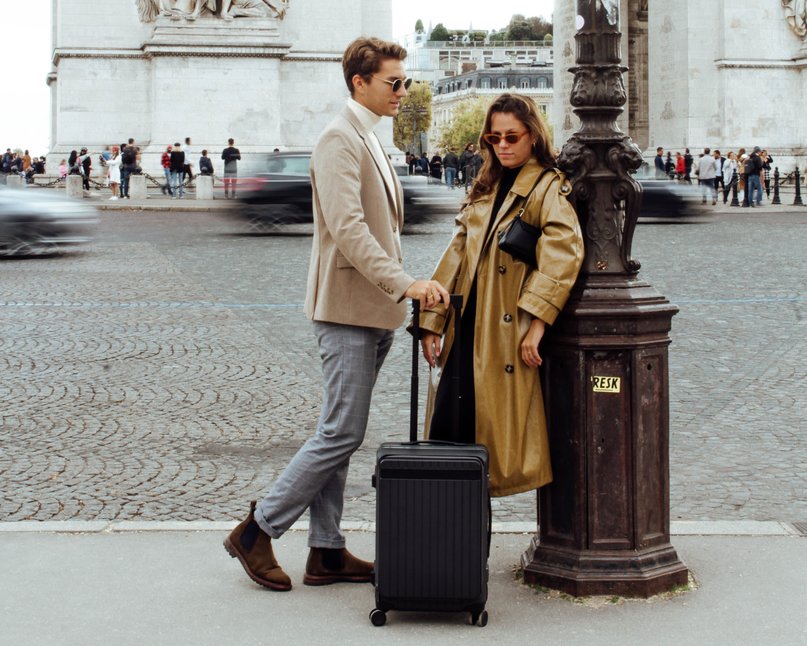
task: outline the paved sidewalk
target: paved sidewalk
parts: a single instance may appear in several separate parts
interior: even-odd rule
[[[252,583],[220,544],[226,532],[220,531],[127,531],[72,533],[0,531],[0,606],[2,613],[0,644],[83,646],[94,644],[347,644],[561,644],[565,645],[686,644],[804,644],[807,640],[807,587],[807,540],[794,536],[676,536],[673,544],[694,575],[696,589],[647,601],[600,597],[577,600],[525,586],[514,578],[514,568],[531,537],[527,534],[494,534],[490,564],[489,623],[485,629],[467,625],[467,614],[389,613],[387,626],[376,628],[367,619],[375,600],[372,586],[344,584],[315,588],[300,584],[307,552],[305,532],[292,531],[276,542],[276,553],[296,585],[289,593],[270,592]],[[350,532],[347,543],[356,554],[367,557],[375,551],[373,532]]]

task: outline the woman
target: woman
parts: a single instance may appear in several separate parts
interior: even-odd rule
[[[676,176],[679,181],[683,181],[686,174],[685,158],[680,152],[676,152],[675,171]]]
[[[162,192],[171,196],[173,196],[173,191],[171,187],[171,158],[172,146],[168,145],[162,154],[161,159],[161,165],[163,169],[166,182],[162,188]]]
[[[723,167],[723,203],[726,204],[728,200],[728,196],[731,190],[733,181],[736,181],[735,176],[738,172],[738,165],[735,153],[733,151],[728,153],[728,157]]]
[[[442,181],[442,159],[439,154],[435,153],[432,157],[429,163],[429,172],[430,176],[438,181],[438,183]]]
[[[68,161],[68,170],[69,174],[74,175],[82,175],[82,168],[79,162],[79,155],[76,150],[72,150],[69,156]]]
[[[450,379],[443,380],[430,395],[429,437],[484,444],[490,452],[490,487],[492,496],[510,495],[540,487],[552,480],[548,441],[538,369],[542,362],[539,347],[546,325],[553,323],[567,300],[583,260],[583,241],[577,217],[567,198],[572,186],[555,167],[548,130],[532,99],[518,95],[503,94],[489,107],[479,143],[484,153],[484,163],[456,222],[455,234],[432,277],[463,298],[464,304],[461,322],[462,348],[460,363],[462,405],[460,409],[459,435],[453,433],[453,396]],[[452,349],[453,331],[445,305],[441,304],[421,314],[423,352],[429,365],[441,367],[441,374],[451,375],[458,355]],[[543,230],[535,251],[537,268],[517,260],[497,247],[498,234],[512,221],[522,205],[526,207],[522,219]]]
[[[112,196],[108,199],[113,200],[118,200],[118,188],[120,184],[121,176],[120,172],[121,164],[120,150],[118,146],[113,146],[111,152],[110,158],[105,162],[108,169],[108,178]]]

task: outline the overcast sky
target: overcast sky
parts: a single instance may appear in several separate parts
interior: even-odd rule
[[[2,98],[0,110],[0,147],[4,152],[7,147],[29,149],[32,154],[45,154],[49,145],[50,93],[45,81],[51,67],[51,0],[0,0],[0,41],[3,45],[4,62],[0,69],[0,83]],[[495,0],[489,3],[478,0],[393,0],[393,35],[397,38],[413,31],[416,20],[421,19],[425,27],[442,23],[449,29],[500,29],[507,26],[513,14],[550,17],[555,0]],[[292,0],[290,12],[302,5],[305,0]]]

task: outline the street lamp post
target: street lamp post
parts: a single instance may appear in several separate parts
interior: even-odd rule
[[[619,0],[577,0],[577,52],[571,101],[582,125],[563,148],[558,164],[572,178],[574,199],[585,240],[586,259],[568,304],[548,335],[544,354],[545,399],[554,481],[539,491],[539,531],[522,560],[524,580],[579,596],[604,594],[644,597],[688,583],[688,572],[669,540],[669,452],[668,335],[676,308],[638,275],[640,264],[631,257],[631,244],[641,202],[641,187],[630,174],[642,164],[640,151],[616,124],[626,101],[620,50]]]

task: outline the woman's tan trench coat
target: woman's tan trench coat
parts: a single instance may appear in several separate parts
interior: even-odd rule
[[[524,220],[543,229],[536,250],[538,269],[533,269],[497,248],[498,234],[515,216],[543,168],[532,158],[522,169],[497,214],[489,235],[484,239],[497,189],[466,206],[457,218],[454,236],[432,276],[453,293],[463,295],[466,304],[475,274],[477,278],[477,301],[474,342],[474,372],[476,407],[476,441],[489,449],[491,496],[506,496],[538,488],[552,480],[548,440],[539,372],[521,361],[520,345],[534,317],[553,323],[566,302],[583,260],[584,248],[577,216],[567,197],[572,188],[561,172],[553,170],[546,173],[532,194],[523,216]],[[446,334],[438,366],[444,366],[453,341],[453,325],[447,325],[447,309],[443,304],[420,315],[422,328],[438,334]],[[427,412],[428,421],[436,390],[433,382]]]

